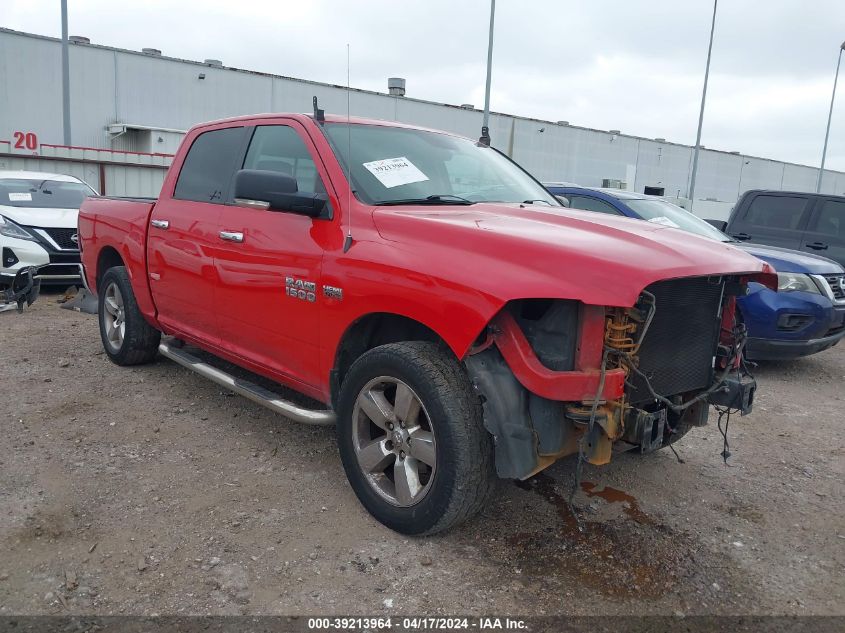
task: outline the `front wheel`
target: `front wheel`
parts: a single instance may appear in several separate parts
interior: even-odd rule
[[[161,333],[146,322],[138,307],[127,271],[124,265],[107,269],[99,284],[98,317],[102,342],[105,352],[112,361],[119,365],[134,365],[148,362],[155,358],[159,345]]]
[[[374,517],[391,529],[407,534],[431,534],[451,528],[474,515],[483,507],[495,482],[492,439],[483,426],[479,401],[463,368],[448,352],[429,342],[405,342],[380,346],[364,354],[353,364],[343,382],[339,398],[338,437],[340,453],[348,479],[359,500]]]

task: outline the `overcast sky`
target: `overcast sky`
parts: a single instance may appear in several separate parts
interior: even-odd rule
[[[192,59],[217,58],[229,66],[340,84],[346,83],[346,43],[351,45],[353,87],[385,92],[387,76],[406,77],[408,96],[449,103],[482,106],[490,0],[239,0],[70,0],[70,33],[90,37],[93,43],[132,49],[154,46],[170,56]],[[603,129],[620,129],[626,133],[692,144],[695,138],[712,8],[711,0],[498,0],[497,7],[491,108],[497,111]],[[845,0],[722,0],[719,4],[702,143],[708,147],[815,165],[819,164],[839,46],[845,39]],[[60,36],[60,0],[0,0],[0,26],[52,36]],[[827,167],[845,171],[845,78],[833,113]]]

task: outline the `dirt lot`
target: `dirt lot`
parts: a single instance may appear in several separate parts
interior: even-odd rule
[[[845,518],[842,483],[844,473],[845,345],[804,360],[760,366],[757,408],[751,416],[731,420],[731,465],[721,463],[722,440],[714,424],[694,431],[677,445],[685,464],[665,450],[645,458],[624,454],[607,468],[586,468],[584,489],[576,498],[585,528],[579,531],[564,502],[572,484],[573,459],[525,483],[502,482],[494,503],[475,522],[435,538],[408,539],[384,529],[364,512],[346,483],[337,454],[333,429],[303,427],[289,422],[164,360],[131,370],[114,367],[102,353],[95,317],[59,309],[56,295],[43,297],[24,314],[0,313],[3,440],[0,453],[0,614],[86,613],[91,614],[553,614],[845,614]]]

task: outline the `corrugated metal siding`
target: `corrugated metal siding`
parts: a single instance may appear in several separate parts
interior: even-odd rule
[[[128,166],[107,165],[104,167],[107,186],[106,195],[123,196],[158,196],[166,173],[164,169],[143,168]]]
[[[99,192],[100,186],[99,169],[98,165],[79,162],[52,160],[48,160],[37,158],[0,156],[0,170],[14,170],[35,171],[66,174],[76,177],[84,181]]]
[[[327,112],[346,113],[347,91],[340,87],[224,68],[96,46],[70,45],[73,144],[133,151],[173,153],[181,135],[170,132],[127,135],[112,140],[105,126],[116,122],[162,128],[186,129],[199,122],[236,115],[265,112],[310,111],[314,94]],[[490,127],[494,145],[505,152],[512,148],[514,159],[542,180],[565,180],[596,187],[607,177],[626,181],[629,188],[640,191],[647,185],[664,187],[667,195],[686,195],[692,160],[692,147],[499,114],[492,114]],[[0,29],[0,119],[4,124],[0,140],[13,129],[36,131],[42,143],[62,143],[60,41]],[[742,191],[752,188],[814,190],[818,171],[811,167],[702,149],[696,191],[697,197],[733,202]],[[474,138],[479,135],[482,116],[480,111],[363,91],[350,92],[350,114],[398,121],[456,132]],[[141,171],[136,180],[117,185],[133,195],[155,195],[160,184],[156,177]],[[823,191],[845,193],[845,173],[826,171]]]

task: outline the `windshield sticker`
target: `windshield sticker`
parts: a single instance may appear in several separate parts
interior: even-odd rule
[[[430,180],[430,179],[405,157],[392,158],[364,163],[362,165],[376,177],[385,188],[391,188],[403,185]]]
[[[8,195],[10,201],[32,201],[32,197],[31,193],[27,192],[10,192]]]
[[[648,222],[649,222],[666,226],[674,228],[680,228],[680,225],[679,225],[667,217],[663,216],[660,216],[649,219]]]

